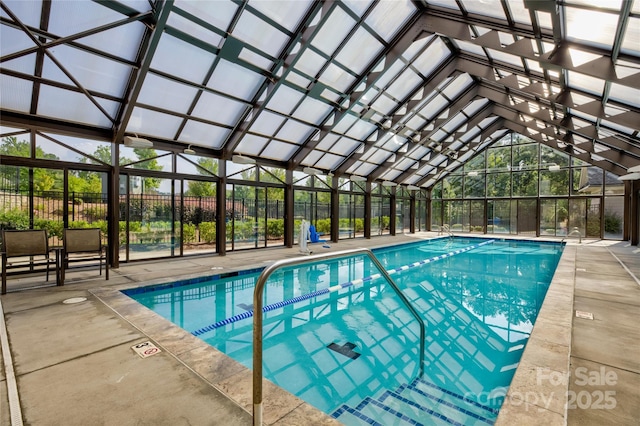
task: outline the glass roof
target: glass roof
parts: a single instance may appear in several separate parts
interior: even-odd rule
[[[228,160],[235,154],[249,155],[265,165],[299,170],[307,165],[325,172],[427,187],[509,132],[517,132],[619,175],[640,162],[640,0],[502,1],[498,0],[296,1],[231,0],[199,1],[130,0],[99,2],[2,1],[0,35],[1,60],[0,99],[3,124],[53,126],[80,137],[85,133],[121,143],[125,135],[135,134],[150,140],[162,150],[180,152],[189,144],[200,154]]]

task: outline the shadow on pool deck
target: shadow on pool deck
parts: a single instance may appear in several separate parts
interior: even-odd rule
[[[68,272],[65,287],[40,287],[45,279],[40,276],[10,279],[10,292],[1,299],[24,424],[39,425],[251,425],[251,373],[184,331],[120,296],[117,289],[147,283],[161,282],[184,276],[205,275],[263,265],[267,262],[300,255],[297,248],[280,248],[245,252],[233,252],[222,258],[216,255],[126,264],[112,270],[109,282],[99,277],[95,269]],[[571,297],[557,295],[556,299],[566,307],[594,313],[591,321],[571,316],[567,331],[553,321],[553,312],[549,308],[550,322],[537,325],[524,355],[521,367],[554,354],[564,344],[571,352],[571,370],[579,369],[568,382],[569,390],[578,395],[585,390],[596,397],[598,391],[615,391],[616,407],[610,410],[581,409],[585,400],[576,400],[576,409],[567,411],[568,424],[636,424],[640,414],[640,369],[638,357],[640,337],[636,321],[640,316],[640,286],[613,255],[623,261],[636,277],[640,277],[640,251],[624,243],[583,241],[570,244],[573,259],[570,268],[556,271],[570,281]],[[528,391],[549,399],[551,390],[530,374],[536,370],[519,368],[516,375],[523,400],[518,401],[515,393],[508,399],[498,420],[506,424],[564,424],[566,388],[547,405],[527,399]],[[339,424],[334,420],[274,386],[265,389],[265,423],[281,425]],[[392,244],[435,236],[435,232],[412,235],[349,240],[329,244],[331,248],[312,245],[316,253]],[[616,374],[616,384],[600,386],[581,386],[575,379],[581,371],[600,371],[600,366]],[[12,381],[3,365],[0,390],[0,424],[11,424],[7,388]],[[162,347],[162,352],[144,359],[133,352],[131,346],[150,340]],[[64,299],[86,297],[86,301],[75,304],[63,304]],[[566,357],[551,362],[568,364]],[[533,338],[540,328],[539,338]]]

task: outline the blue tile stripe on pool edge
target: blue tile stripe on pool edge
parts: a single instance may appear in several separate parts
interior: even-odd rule
[[[262,307],[262,312],[268,312],[292,304],[345,288],[351,286],[374,280],[380,278],[382,274],[374,274],[367,277],[350,281],[289,299]],[[389,275],[418,266],[447,258],[495,242],[493,239],[484,242],[440,255],[397,268],[386,271]],[[253,316],[254,310],[250,310],[230,317],[199,329],[192,332],[193,336],[198,336],[216,329]]]

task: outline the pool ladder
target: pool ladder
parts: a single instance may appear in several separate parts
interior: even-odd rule
[[[392,287],[405,305],[416,319],[420,327],[419,372],[418,377],[423,377],[424,368],[425,336],[425,326],[418,313],[394,281],[380,262],[373,254],[371,250],[364,248],[351,250],[342,251],[312,256],[308,256],[278,261],[266,267],[258,278],[254,289],[253,342],[253,426],[261,426],[263,419],[263,393],[262,384],[263,374],[262,369],[263,365],[263,305],[264,287],[268,279],[275,271],[284,267],[313,262],[357,255],[367,255],[383,276]]]

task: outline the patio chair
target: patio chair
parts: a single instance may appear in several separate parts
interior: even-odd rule
[[[63,246],[62,269],[61,278],[64,283],[66,270],[71,262],[83,262],[98,261],[100,275],[102,275],[103,261],[105,266],[105,274],[106,280],[109,280],[109,270],[108,247],[102,244],[102,238],[100,228],[65,229],[63,235]]]
[[[58,266],[58,252],[53,259],[50,255],[50,249],[48,243],[48,238],[46,230],[2,230],[2,281],[1,294],[6,294],[7,288],[7,280],[8,270],[13,269],[17,269],[12,274],[19,274],[32,273],[36,271],[33,267],[42,266],[46,267],[46,280],[49,281],[49,274],[50,266],[53,265],[56,271],[56,281],[58,285],[62,285],[60,280],[61,278]]]

